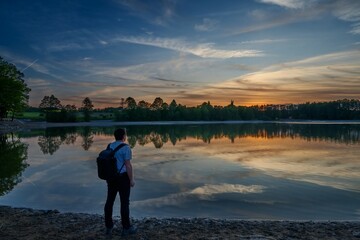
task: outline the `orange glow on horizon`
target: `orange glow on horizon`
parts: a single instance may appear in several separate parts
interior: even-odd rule
[[[234,99],[225,100],[213,100],[215,101],[209,100],[187,100],[179,101],[175,100],[178,105],[182,105],[188,107],[195,107],[208,102],[213,106],[220,106],[224,107],[230,105],[231,100],[234,100],[234,106],[242,106],[249,107],[259,105],[257,106],[265,105],[269,105],[274,104],[272,105],[289,104],[303,104],[307,102],[324,102],[335,101],[345,99],[345,98],[329,99],[319,99],[315,98],[307,99],[300,99],[297,101],[292,102],[279,99],[274,99],[270,101],[262,100],[254,100],[242,101]],[[115,108],[120,107],[120,101],[116,101],[102,102],[100,103],[96,101],[96,98],[92,99],[93,104],[95,109],[102,109],[110,107],[114,107]],[[75,103],[70,100],[60,100],[62,105],[68,105],[66,104],[75,105],[77,108],[81,108],[81,103]],[[35,103],[30,101],[30,106],[34,107],[38,107],[40,103]],[[168,104],[170,104],[172,100],[162,99]],[[143,99],[138,99],[134,98],[137,103]],[[153,99],[146,102],[153,103]],[[350,97],[346,99],[351,99]]]

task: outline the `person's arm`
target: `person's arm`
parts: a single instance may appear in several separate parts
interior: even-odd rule
[[[135,183],[133,173],[132,165],[130,161],[131,160],[125,160],[125,164],[127,173],[130,181],[130,186],[133,187],[134,187]]]

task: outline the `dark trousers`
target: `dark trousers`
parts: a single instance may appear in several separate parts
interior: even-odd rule
[[[113,228],[113,222],[112,215],[114,202],[118,192],[120,196],[120,201],[121,207],[120,211],[122,224],[123,228],[127,229],[130,227],[129,210],[130,185],[130,181],[127,174],[125,173],[110,181],[109,179],[107,182],[107,187],[108,187],[106,203],[104,207],[105,217],[105,224],[107,228]]]

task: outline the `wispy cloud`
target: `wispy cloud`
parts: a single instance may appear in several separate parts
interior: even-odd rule
[[[338,0],[334,2],[333,9],[335,15],[342,20],[347,21],[356,22],[360,21],[360,3],[359,1],[347,0]]]
[[[312,20],[317,17],[324,12],[324,9],[312,8],[307,8],[306,11],[295,9],[291,9],[291,11],[280,12],[273,12],[262,10],[255,10],[248,12],[248,17],[253,19],[254,23],[244,26],[237,30],[235,29],[228,30],[228,35],[232,36],[252,32],[260,31],[272,28],[286,25],[298,22],[302,22]]]
[[[215,49],[213,43],[205,43],[194,45],[186,42],[180,39],[162,38],[154,38],[132,37],[120,37],[115,39],[115,41],[128,42],[128,43],[144,45],[152,46],[162,48],[195,55],[204,58],[215,58],[224,59],[231,58],[254,57],[262,56],[265,54],[261,51],[257,50],[231,50]]]
[[[90,30],[86,28],[81,28],[79,29],[60,31],[50,36],[43,37],[48,40],[43,43],[43,45],[39,45],[33,44],[32,48],[42,54],[45,51],[50,54],[60,52],[69,51],[88,50],[92,50],[105,47],[109,43],[96,31]]]
[[[352,30],[349,32],[356,35],[360,35],[360,22],[352,25]]]
[[[269,4],[274,4],[286,8],[296,10],[301,10],[303,15],[303,9],[306,9],[306,13],[318,18],[319,14],[326,13],[329,11],[336,17],[341,20],[349,22],[353,22],[352,29],[349,33],[356,34],[360,34],[360,1],[346,0],[332,0],[328,1],[310,0],[258,0],[259,2]],[[298,17],[298,21],[302,21],[302,19]]]
[[[265,69],[274,69],[275,66],[282,67],[287,67],[300,66],[298,65],[304,66],[308,66],[313,65],[320,66],[332,64],[340,64],[342,63],[347,64],[359,62],[360,51],[356,50],[354,51],[347,51],[331,53],[312,57],[301,60],[286,63],[278,65],[274,65],[267,68]]]
[[[355,35],[360,34],[360,1],[344,0],[340,0],[342,1],[335,1],[333,8],[333,12],[335,16],[342,20],[350,22],[352,22],[352,30],[348,33],[357,34]]]
[[[49,64],[50,63],[45,64],[39,59],[34,60],[24,56],[16,54],[6,49],[0,48],[2,55],[3,56],[11,62],[18,66],[23,71],[29,71],[29,69],[31,69],[36,72],[46,75],[50,77],[58,80],[63,81],[63,77],[53,73],[54,67]]]
[[[48,52],[55,52],[70,51],[88,49],[93,49],[94,47],[94,46],[87,42],[80,43],[74,42],[57,42],[55,43],[47,44],[46,49]]]
[[[103,45],[107,45],[109,43],[103,40],[99,40],[99,43]]]
[[[252,72],[260,70],[258,68],[250,65],[239,64],[235,64],[230,66],[229,65],[229,69],[235,69],[243,71],[252,71]]]
[[[172,79],[169,79],[158,77],[153,77],[153,79],[165,82],[181,82],[181,83],[185,81],[174,80]]]
[[[66,84],[70,89],[78,89],[79,95],[92,97],[93,102],[97,104],[103,102],[107,97],[108,101],[107,106],[114,104],[118,104],[121,94],[127,93],[125,97],[131,96],[138,100],[151,100],[160,95],[165,99],[175,91],[189,89],[191,85],[198,84],[189,80],[177,79],[176,72],[186,70],[190,72],[200,66],[206,64],[207,60],[198,61],[192,60],[186,60],[181,57],[177,59],[165,61],[147,63],[128,66],[109,66],[96,60],[92,61],[78,61],[66,63],[65,68],[72,66],[76,66],[80,68],[86,68],[87,73],[76,81]],[[89,65],[83,66],[81,62],[85,62]]]
[[[163,61],[121,66],[116,64],[111,65],[98,59],[84,60],[84,58],[79,58],[75,60],[61,62],[61,66],[65,69],[76,68],[81,75],[77,75],[71,74],[68,78],[77,80],[66,83],[66,93],[62,93],[66,99],[70,99],[68,89],[76,90],[80,96],[91,96],[94,103],[97,104],[107,98],[109,103],[105,106],[109,106],[114,103],[118,105],[120,94],[126,93],[125,97],[131,96],[138,100],[151,100],[160,95],[165,99],[169,98],[173,98],[173,94],[177,91],[190,91],[191,86],[203,85],[200,80],[194,77],[194,72],[198,72],[201,69],[207,69],[217,63],[218,59],[208,59],[196,58],[180,54],[178,58]]]
[[[167,0],[156,2],[153,1],[148,3],[138,0],[130,0],[132,1],[124,0],[117,0],[116,2],[120,4],[120,5],[129,9],[133,15],[146,20],[147,21],[152,24],[162,26],[167,26],[169,22],[171,22],[176,14],[175,11],[176,1]]]
[[[43,79],[35,78],[28,78],[26,82],[27,82],[27,83],[32,89],[35,88],[41,88],[46,87],[46,88],[52,85],[51,84],[49,81]]]
[[[215,30],[216,26],[217,28],[218,21],[212,19],[206,18],[204,18],[200,24],[195,24],[194,28],[196,29],[194,30],[200,31],[204,31],[206,32]]]
[[[258,40],[244,41],[240,43],[242,44],[269,44],[274,43],[285,42],[289,40],[287,39],[260,39],[262,40]]]
[[[23,72],[30,67],[39,60],[37,59],[35,60],[23,69],[21,71]]]
[[[106,96],[108,96],[115,93],[115,94],[120,92],[125,89],[127,88],[123,86],[106,86],[101,89],[97,89],[91,92],[87,92],[86,95],[88,97]]]
[[[282,7],[284,7],[292,9],[298,9],[303,8],[310,5],[315,1],[313,0],[259,0],[259,2],[271,4],[278,5]]]

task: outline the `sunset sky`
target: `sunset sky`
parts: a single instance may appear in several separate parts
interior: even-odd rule
[[[74,104],[79,107],[84,97],[89,97],[96,107],[119,106],[121,98],[132,97],[137,101],[143,100],[151,102],[158,96],[168,103],[173,99],[182,104],[192,107],[208,100],[214,105],[228,105],[232,99],[236,105],[251,105],[269,103],[301,103],[309,101],[326,101],[347,98],[360,99],[360,0],[106,0],[66,0],[62,1],[34,0],[0,0],[0,56],[24,72],[26,82],[32,90],[30,94],[30,105],[37,107],[44,96],[54,94],[64,104]]]

